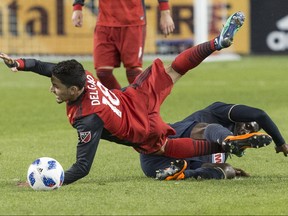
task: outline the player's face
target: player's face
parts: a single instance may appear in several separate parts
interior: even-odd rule
[[[257,122],[247,122],[245,123],[241,122],[237,122],[236,125],[235,130],[236,128],[236,134],[239,135],[243,135],[249,133],[257,132],[261,129],[260,128]]]
[[[53,76],[52,75],[51,80],[52,86],[50,87],[50,91],[56,95],[56,102],[60,104],[60,103],[68,101],[70,101],[72,96],[71,91],[71,89],[66,87],[60,80]]]

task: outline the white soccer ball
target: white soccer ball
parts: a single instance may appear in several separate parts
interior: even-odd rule
[[[29,184],[32,189],[37,190],[51,190],[59,188],[63,184],[64,178],[64,171],[60,163],[56,160],[52,158],[48,157],[42,157],[37,159],[29,166],[27,174],[27,179]]]

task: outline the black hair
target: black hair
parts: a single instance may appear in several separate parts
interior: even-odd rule
[[[84,69],[82,65],[77,61],[73,59],[72,60],[68,60],[60,62],[56,64],[52,71],[52,76],[54,76],[58,79],[67,87],[76,86],[80,89],[81,89],[85,86],[86,78],[86,74]]]

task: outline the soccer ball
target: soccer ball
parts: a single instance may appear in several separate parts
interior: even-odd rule
[[[51,190],[59,188],[63,184],[64,178],[64,171],[60,163],[56,160],[52,158],[48,157],[42,157],[37,159],[29,166],[27,174],[27,179],[29,184],[32,189],[37,190]]]

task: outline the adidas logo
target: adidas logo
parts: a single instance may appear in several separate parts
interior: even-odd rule
[[[276,26],[278,30],[270,32],[267,37],[266,40],[267,45],[271,50],[276,51],[283,51],[288,50],[288,15],[287,15],[276,22]]]
[[[288,15],[285,16],[285,17],[281,19],[276,22],[276,25],[278,29],[284,31],[288,31]]]

